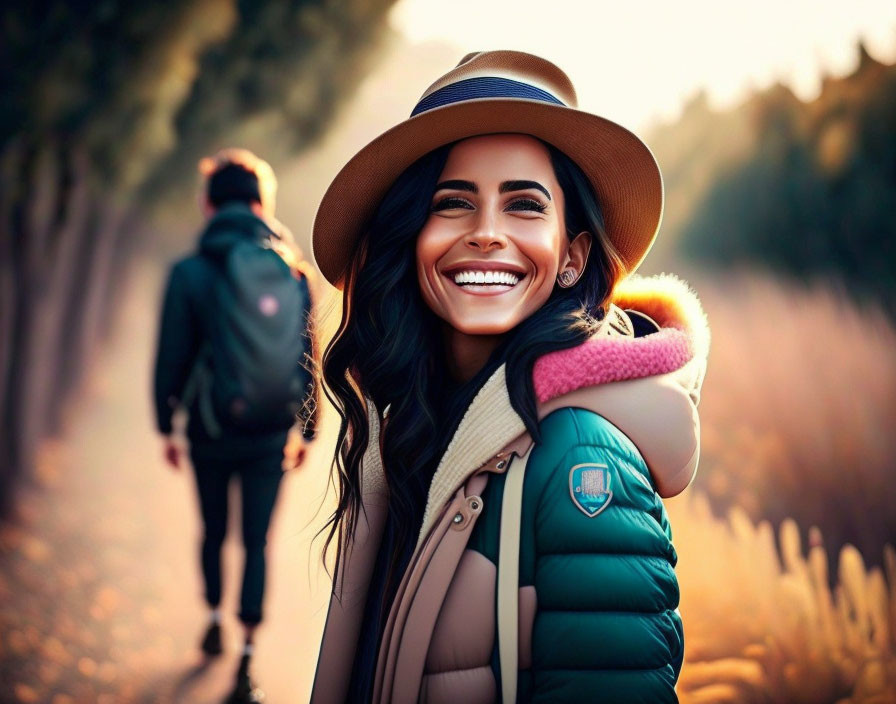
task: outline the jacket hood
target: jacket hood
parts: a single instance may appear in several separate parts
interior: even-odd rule
[[[210,219],[201,233],[199,240],[199,249],[202,253],[217,257],[223,257],[232,246],[242,241],[256,242],[262,244],[277,236],[264,221],[252,212],[249,206],[242,203],[229,203],[222,206]]]
[[[632,277],[620,284],[613,296],[612,305],[599,332],[581,345],[548,354],[538,360],[534,368],[534,384],[537,400],[544,403],[578,389],[614,382],[665,374],[678,370],[689,364],[704,370],[708,354],[710,338],[708,323],[696,293],[684,281],[673,275],[664,274],[656,277]],[[646,316],[658,326],[657,332],[636,337],[632,317]],[[702,372],[694,378],[689,391],[698,400],[703,376]]]
[[[655,277],[635,277],[625,282],[613,296],[613,304],[597,334],[579,346],[545,355],[535,364],[533,380],[541,418],[560,407],[571,406],[589,409],[606,418],[632,440],[648,466],[659,494],[665,498],[680,493],[693,478],[699,457],[699,419],[696,409],[705,372],[710,340],[709,327],[697,296],[684,281],[669,274]],[[649,334],[635,335],[633,320],[644,320],[645,315],[655,324]]]

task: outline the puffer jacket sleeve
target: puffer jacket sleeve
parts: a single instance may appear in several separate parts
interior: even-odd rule
[[[542,441],[533,451],[525,479],[521,528],[520,589],[534,588],[537,607],[531,632],[531,654],[521,653],[520,662],[531,662],[531,668],[520,672],[519,700],[545,702],[623,702],[627,704],[676,702],[675,685],[681,666],[683,650],[681,623],[677,611],[679,593],[674,571],[676,559],[663,506],[650,480],[648,469],[630,440],[600,415],[580,409],[563,408],[546,417],[541,424]]]

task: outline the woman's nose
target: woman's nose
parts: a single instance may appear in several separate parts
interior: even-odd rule
[[[500,233],[496,226],[494,218],[483,216],[475,229],[466,236],[465,241],[466,246],[472,249],[485,252],[497,249],[504,249],[507,245],[507,239],[505,235]]]

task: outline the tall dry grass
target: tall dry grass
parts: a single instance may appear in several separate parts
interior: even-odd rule
[[[701,464],[694,487],[707,493],[712,505],[722,513],[732,506],[741,506],[754,521],[766,517],[775,525],[792,516],[805,531],[813,525],[822,528],[828,545],[835,549],[848,542],[856,545],[872,562],[879,563],[883,543],[896,537],[896,384],[896,330],[881,310],[858,308],[824,281],[810,287],[797,287],[754,275],[743,274],[695,281],[709,317],[713,339],[700,413],[703,428]]]
[[[686,655],[679,688],[683,704],[738,702],[872,704],[896,701],[896,551],[889,545],[896,536],[896,334],[882,312],[858,308],[830,286],[798,287],[745,273],[720,279],[692,278],[706,306],[714,337],[702,404],[703,453],[696,483],[685,495],[667,502],[678,548]]]
[[[733,508],[726,519],[715,517],[704,494],[698,493],[668,502],[680,558],[678,573],[682,590],[681,609],[685,631],[685,661],[679,685],[682,704],[737,703],[804,704],[883,704],[896,702],[896,551],[888,544],[884,550],[884,567],[867,568],[860,552],[850,544],[841,548],[836,569],[836,587],[831,589],[828,560],[817,529],[810,531],[810,544],[804,552],[796,523],[789,519],[782,524],[776,545],[775,533],[767,520],[754,525],[742,509]]]

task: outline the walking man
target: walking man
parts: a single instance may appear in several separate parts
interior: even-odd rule
[[[314,397],[311,373],[310,294],[302,260],[289,232],[274,219],[275,177],[270,165],[246,150],[229,149],[199,163],[204,178],[201,206],[207,221],[200,235],[197,251],[172,265],[164,298],[156,360],[154,389],[157,426],[163,438],[165,460],[176,470],[184,464],[182,450],[172,434],[172,417],[177,408],[185,408],[189,416],[186,432],[197,485],[204,530],[201,551],[201,563],[210,618],[201,646],[208,657],[222,653],[220,617],[221,583],[221,550],[227,528],[228,486],[233,475],[239,476],[241,488],[242,532],[245,555],[239,614],[245,637],[236,686],[228,702],[260,702],[263,695],[248,676],[255,630],[262,619],[266,537],[284,467],[299,465],[305,449],[293,445],[294,457],[283,457],[289,430],[298,420],[305,441],[313,436]]]

